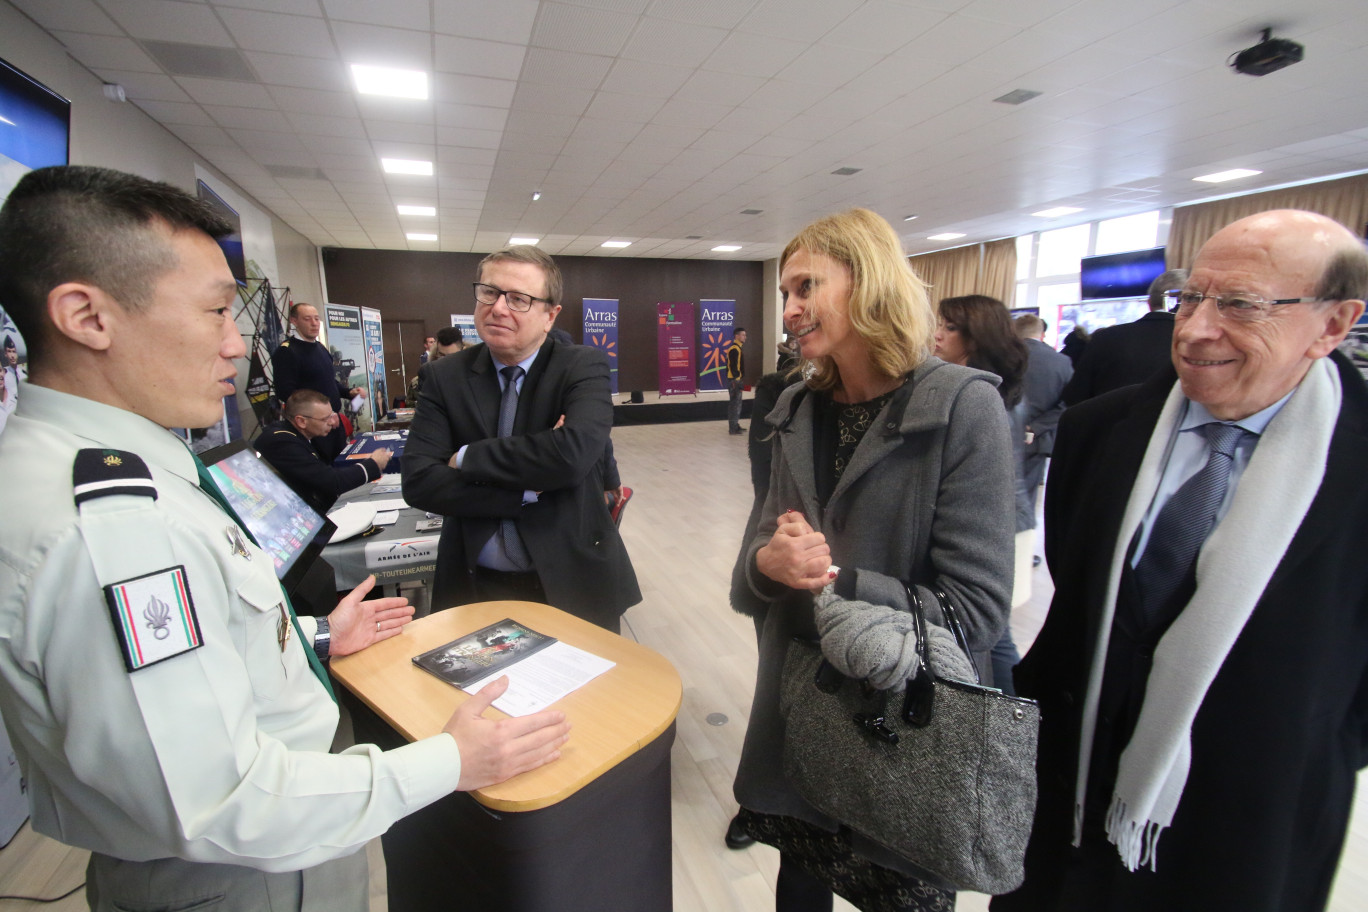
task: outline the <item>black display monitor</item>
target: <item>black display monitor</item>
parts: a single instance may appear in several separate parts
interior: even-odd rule
[[[1151,283],[1165,271],[1165,247],[1082,258],[1080,272],[1080,300],[1110,299],[1146,296]]]
[[[222,492],[261,548],[272,556],[277,574],[287,592],[292,592],[336,530],[333,523],[310,506],[244,441],[236,441],[203,453],[202,459]]]
[[[248,277],[241,228],[241,220],[239,214],[211,188],[202,180],[197,180],[197,190],[199,198],[207,203],[214,211],[235,229],[228,235],[216,240],[223,251],[231,272],[239,285],[246,286]]]

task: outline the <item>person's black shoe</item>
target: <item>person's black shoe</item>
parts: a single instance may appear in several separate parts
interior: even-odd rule
[[[728,429],[731,435],[740,435],[746,433],[746,429],[738,426],[738,427]]]
[[[733,818],[728,825],[725,836],[725,843],[728,848],[736,850],[743,849],[753,844],[756,840],[744,830],[738,817]]]

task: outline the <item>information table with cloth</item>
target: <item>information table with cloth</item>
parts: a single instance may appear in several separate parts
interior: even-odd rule
[[[412,657],[505,618],[617,663],[608,671],[552,705],[572,722],[570,739],[556,762],[477,792],[454,794],[399,822],[383,837],[388,877],[389,908],[395,912],[460,908],[525,912],[622,909],[644,912],[672,909],[670,751],[683,689],[679,675],[666,659],[654,651],[552,607],[531,602],[501,601],[470,604],[441,611],[410,623],[402,634],[330,664],[353,717],[356,739],[390,747],[437,733],[467,694],[412,664]]]
[[[367,484],[344,494],[328,515],[339,527],[339,532],[321,554],[333,568],[338,591],[349,590],[364,581],[369,574],[374,574],[379,585],[414,583],[430,584],[435,574],[439,529],[418,532],[417,524],[429,518],[425,512],[405,505],[399,510],[396,522],[365,534],[354,535],[339,541],[346,525],[339,512],[353,505],[376,504],[380,506],[402,501],[399,474],[386,473],[376,482]],[[375,493],[377,488],[394,487],[394,491]]]

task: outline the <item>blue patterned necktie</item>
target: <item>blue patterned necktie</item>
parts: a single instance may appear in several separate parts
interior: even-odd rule
[[[503,438],[511,436],[519,398],[517,383],[524,373],[520,366],[514,365],[501,368],[500,372],[506,380],[501,400],[498,427],[498,437]],[[500,535],[505,555],[521,572],[532,569],[532,562],[524,544],[517,530],[516,520],[505,519],[500,521]]]
[[[251,532],[241,520],[199,457],[192,452],[200,487],[211,499],[215,501],[253,543],[259,546]],[[282,601],[299,643],[303,648],[310,668],[335,703],[336,698],[327,672],[311,646],[305,639],[288,595],[281,586]]]
[[[1161,510],[1151,531],[1146,549],[1134,570],[1140,593],[1142,614],[1148,623],[1153,621],[1187,576],[1202,545],[1214,527],[1217,513],[1225,495],[1237,445],[1246,431],[1238,426],[1211,422],[1202,427],[1211,451],[1206,465],[1178,489]]]

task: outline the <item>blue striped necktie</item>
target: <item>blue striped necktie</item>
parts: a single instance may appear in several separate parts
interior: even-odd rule
[[[1141,609],[1146,622],[1152,622],[1188,575],[1202,546],[1215,524],[1217,512],[1225,496],[1236,447],[1244,434],[1249,433],[1239,426],[1212,422],[1202,427],[1211,451],[1206,465],[1178,489],[1161,510],[1151,531],[1145,551],[1135,568],[1135,577],[1141,596]]]
[[[519,398],[517,382],[524,373],[520,366],[514,365],[501,368],[500,372],[506,381],[501,400],[498,427],[498,437],[503,438],[511,436]],[[532,569],[531,559],[517,529],[516,521],[512,519],[500,520],[500,535],[505,555],[521,572]]]

